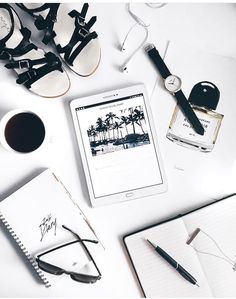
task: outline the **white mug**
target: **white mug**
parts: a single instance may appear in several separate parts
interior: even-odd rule
[[[46,131],[44,123],[40,117],[35,113],[31,111],[27,110],[19,109],[14,110],[10,111],[4,115],[0,122],[0,142],[5,149],[11,152],[24,154],[32,152],[40,148],[45,141],[46,137]]]

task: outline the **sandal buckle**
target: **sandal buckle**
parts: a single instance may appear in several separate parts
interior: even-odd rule
[[[12,60],[12,56],[8,51],[4,50],[2,50],[0,54],[0,57],[5,57],[2,59],[7,59]]]
[[[84,28],[80,28],[79,33],[79,35],[83,37],[84,39],[88,34],[88,30],[87,30]]]
[[[0,52],[0,57],[4,57],[4,54],[7,52],[3,50]]]
[[[85,18],[81,16],[78,16],[78,22],[80,26],[84,26],[85,24]]]
[[[19,68],[21,69],[28,68],[29,70],[30,66],[30,61],[28,59],[24,59],[20,61],[19,62]]]
[[[28,71],[27,74],[27,75],[30,81],[35,75],[36,77],[37,73],[35,69],[32,69]]]
[[[57,21],[57,17],[56,14],[51,14],[48,16],[50,20],[54,23],[58,22]]]

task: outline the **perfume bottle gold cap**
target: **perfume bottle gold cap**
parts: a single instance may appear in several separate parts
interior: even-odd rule
[[[193,104],[198,106],[207,108],[211,110],[216,110],[219,100],[220,96],[220,92],[216,85],[208,81],[204,81],[197,83],[192,89],[189,97],[189,101]]]

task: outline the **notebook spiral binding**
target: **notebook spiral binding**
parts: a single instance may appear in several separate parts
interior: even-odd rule
[[[37,263],[32,257],[27,250],[13,230],[10,225],[2,214],[0,212],[0,219],[17,244],[26,257],[33,267],[36,272],[40,278],[42,282],[47,288],[50,287],[52,286],[44,275],[42,270],[39,268]]]

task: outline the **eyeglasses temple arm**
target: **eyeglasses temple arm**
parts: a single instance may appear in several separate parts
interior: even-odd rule
[[[98,267],[89,251],[85,244],[84,245],[83,241],[86,241],[94,243],[98,243],[98,241],[85,239],[84,240],[80,238],[80,236],[64,225],[62,225],[63,228],[69,231],[81,241],[81,243],[89,257],[92,261],[100,276],[101,276],[101,273]]]
[[[52,252],[56,250],[67,246],[75,243],[81,242],[80,240],[77,240],[70,242],[56,247],[48,250],[38,255],[37,254],[37,258],[39,258],[44,255],[48,253]]]

